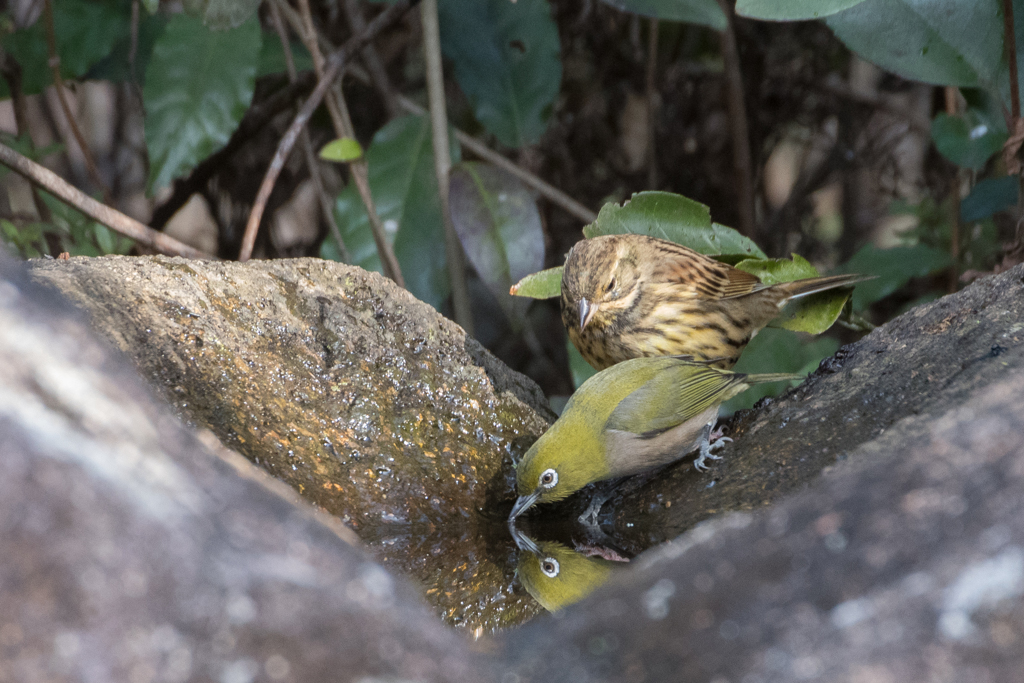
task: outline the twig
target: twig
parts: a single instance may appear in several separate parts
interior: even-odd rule
[[[437,5],[437,0],[423,0],[420,6],[424,56],[435,167],[445,240],[448,273],[451,287],[455,321],[472,337],[473,332],[471,311],[467,285],[463,251],[452,221],[449,200],[449,174],[451,165],[441,53]]]
[[[365,159],[361,158],[349,162],[350,178],[355,185],[369,220],[372,234],[384,274],[404,288],[405,284],[398,260],[387,237],[383,222],[376,210],[369,181],[368,165]],[[351,121],[346,103],[340,89],[340,82],[334,82],[326,94],[326,102],[332,121],[336,136],[340,138],[344,137],[355,138],[354,126]],[[308,0],[299,0],[301,27],[299,34],[312,57],[318,78],[323,76],[324,59],[320,50]],[[280,0],[278,4],[282,7],[288,3]]]
[[[350,263],[350,257],[334,216],[332,203],[326,192],[320,170],[307,129],[303,128],[301,135],[301,142],[308,170],[315,187],[324,219],[336,242],[343,262]],[[290,82],[294,83],[298,77],[286,29],[283,23],[278,7],[279,2],[273,1],[269,3],[272,22],[281,42],[288,75]]]
[[[658,19],[652,17],[649,22],[648,57],[646,75],[646,96],[648,108],[648,134],[647,138],[648,174],[648,189],[655,190],[657,184],[656,131],[658,119],[658,95],[656,83],[659,25]]]
[[[950,247],[951,265],[948,286],[948,292],[953,293],[957,291],[959,283],[959,262],[961,222],[960,218],[961,200],[960,196],[961,190],[961,181],[963,170],[957,165],[951,182],[950,195],[952,200],[951,215],[951,236]],[[946,113],[951,116],[956,115],[958,110],[958,89],[952,85],[944,87]]]
[[[95,200],[68,183],[51,171],[4,145],[0,144],[0,162],[7,166],[41,188],[49,192],[88,216],[111,229],[161,253],[199,259],[210,259],[209,255],[151,228],[108,206]]]
[[[731,123],[734,173],[739,211],[739,231],[749,237],[753,237],[755,226],[753,177],[747,117],[745,106],[743,83],[735,31],[735,17],[731,6],[727,0],[717,0],[727,19],[727,27],[720,35],[720,42],[723,59],[727,101]]]
[[[0,72],[7,83],[12,102],[15,117],[16,135],[26,135],[31,150],[35,150],[28,121],[27,103],[22,87],[22,72],[20,63],[8,53],[0,48]],[[46,223],[52,223],[52,216],[49,208],[43,200],[36,186],[30,185],[34,205],[41,220]]]
[[[1003,0],[1004,28],[1004,40],[1009,68],[1011,100],[1011,111],[1014,122],[1021,117],[1020,99],[1019,90],[1013,10],[1013,0]]]
[[[386,9],[369,24],[365,33],[352,37],[340,48],[327,58],[323,76],[298,113],[282,139],[266,173],[257,196],[247,224],[239,260],[245,261],[250,257],[258,228],[266,203],[288,156],[296,143],[299,133],[323,99],[330,86],[341,73],[350,55],[398,19],[411,5],[410,0],[400,0]]]
[[[374,44],[370,42],[362,49],[361,56],[374,86],[382,98],[389,118],[394,118],[401,112],[397,101],[394,88]],[[344,0],[342,7],[353,34],[358,34],[364,32],[367,25],[358,0]]]
[[[66,120],[82,154],[89,175],[93,182],[101,191],[107,204],[112,204],[112,197],[109,189],[103,181],[100,175],[90,148],[86,142],[79,128],[76,120],[71,110],[60,71],[60,57],[57,51],[54,24],[52,0],[44,0],[45,25],[49,58],[49,65],[53,74],[53,81],[57,96]]]

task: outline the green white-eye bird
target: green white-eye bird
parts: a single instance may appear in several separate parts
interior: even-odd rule
[[[585,555],[556,542],[542,541],[538,543],[522,534],[512,536],[521,550],[517,563],[517,574],[522,584],[534,599],[549,611],[554,612],[581,600],[609,579],[613,572],[627,568],[628,564]]]
[[[707,458],[719,459],[711,452],[727,439],[711,444],[709,440],[721,404],[754,384],[801,379],[800,374],[746,374],[720,370],[687,357],[663,356],[638,358],[621,362],[590,377],[570,398],[561,416],[531,447],[516,467],[518,498],[510,516],[511,521],[537,503],[553,502],[564,498],[592,482],[635,474],[675,461],[695,450],[700,450],[693,467],[701,471]]]

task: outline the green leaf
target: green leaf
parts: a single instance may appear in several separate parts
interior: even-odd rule
[[[1019,191],[1019,176],[1014,175],[997,178],[989,178],[979,181],[968,196],[962,200],[960,207],[961,219],[965,224],[982,220],[994,214],[1010,208],[1017,204]]]
[[[978,86],[995,91],[1003,64],[1003,22],[998,0],[974,0],[967,2],[940,0],[866,0],[856,6],[826,18],[826,23],[843,43],[855,53],[885,69],[906,78],[939,85]]]
[[[737,0],[735,9],[738,15],[753,19],[776,21],[794,21],[820,19],[850,8],[865,0]]]
[[[274,32],[264,32],[257,73],[257,78],[272,74],[287,73],[287,65],[283,48],[280,39]],[[302,43],[292,40],[289,44],[297,72],[312,70],[313,66],[312,58],[308,51]]]
[[[869,305],[895,292],[915,277],[924,277],[948,267],[952,262],[947,252],[924,245],[920,245],[882,249],[871,245],[865,246],[846,263],[835,270],[839,272],[858,273],[866,275],[877,275],[876,279],[859,283],[853,293],[852,305],[855,311],[864,310]]]
[[[764,284],[769,285],[819,276],[817,269],[805,259],[797,254],[793,254],[793,259],[750,259],[739,262],[735,267],[758,277]]]
[[[476,117],[503,145],[516,148],[536,142],[545,131],[561,81],[560,45],[557,30],[547,0],[439,0],[438,7],[443,53],[452,63],[456,80],[470,102]]]
[[[563,267],[559,266],[528,275],[512,286],[510,293],[514,296],[527,297],[537,299],[546,299],[560,296],[560,286],[562,277]]]
[[[669,240],[708,255],[734,254],[749,257],[765,258],[765,254],[749,239],[732,229],[712,222],[708,207],[683,196],[671,193],[650,191],[637,193],[621,206],[612,203],[604,204],[595,222],[583,228],[586,238],[611,234],[642,234]]]
[[[977,120],[969,110],[962,115],[951,116],[940,112],[932,122],[931,135],[937,149],[943,156],[956,165],[975,170],[981,170],[990,158],[1002,149],[1003,143],[1007,140],[1007,135],[991,129],[988,125]]]
[[[588,379],[597,373],[597,370],[586,361],[571,341],[567,339],[566,343],[569,361],[570,370],[576,389],[580,386]]]
[[[360,144],[354,139],[345,137],[334,140],[326,144],[320,151],[319,156],[323,159],[330,161],[341,162],[348,162],[356,160],[363,156],[363,150]]]
[[[450,176],[450,208],[453,223],[467,257],[481,279],[494,296],[506,314],[514,331],[521,329],[528,302],[520,298],[513,298],[509,291],[513,283],[544,265],[544,234],[534,195],[520,180],[503,170],[484,162],[464,162],[453,167]]]
[[[770,372],[806,374],[814,371],[823,359],[835,353],[839,347],[839,343],[831,337],[820,337],[806,342],[800,335],[788,330],[767,328],[757,334],[744,351],[734,371],[748,373],[763,373]],[[781,382],[755,386],[724,404],[719,414],[728,415],[737,410],[749,408],[763,397],[778,395],[797,382]]]
[[[184,0],[183,4],[186,12],[199,17],[206,26],[213,30],[235,29],[254,16],[261,0]]]
[[[110,53],[118,41],[128,36],[130,31],[130,4],[120,2],[89,2],[85,0],[62,0],[54,3],[54,28],[57,52],[60,59],[62,78],[76,81],[91,67]],[[52,83],[52,79],[43,17],[34,24],[3,38],[3,48],[21,64],[23,77],[22,87],[25,94],[37,94]],[[0,97],[10,98],[5,81],[0,79]]]
[[[146,70],[156,42],[165,29],[168,19],[164,13],[143,15],[140,19],[135,54],[134,70],[130,60],[132,47],[132,40],[130,35],[123,36],[108,55],[90,68],[82,78],[86,80],[106,80],[118,82],[136,82],[143,85]]]
[[[407,116],[393,120],[377,132],[366,152],[371,190],[377,211],[384,224],[387,238],[392,242],[408,288],[418,298],[439,309],[451,290],[447,276],[444,235],[434,165],[429,119],[424,116]],[[353,264],[380,272],[381,268],[367,215],[354,185],[350,183],[341,193],[335,202],[335,216]],[[321,256],[337,258],[337,245],[327,240],[321,250]],[[450,136],[452,161],[459,162],[460,150],[454,136]]]
[[[604,0],[605,3],[623,11],[664,20],[683,22],[706,26],[722,32],[727,26],[727,20],[716,0]]]
[[[819,334],[830,328],[839,316],[850,297],[849,290],[832,290],[802,297],[786,305],[782,315],[769,323],[772,327],[813,334]],[[794,253],[792,260],[782,259],[754,259],[742,261],[735,266],[756,276],[764,283],[768,285],[808,278],[818,277],[819,273],[807,260]]]
[[[145,133],[150,162],[150,191],[169,185],[174,178],[188,172],[199,162],[227,142],[252,99],[261,40],[260,24],[254,19],[233,30],[220,32],[210,31],[196,18],[183,13],[173,16],[155,46],[147,70],[143,98],[146,112]]]

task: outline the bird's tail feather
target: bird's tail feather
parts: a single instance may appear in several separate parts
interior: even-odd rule
[[[877,276],[869,276],[854,274],[836,275],[811,278],[778,284],[774,287],[782,288],[787,294],[786,301],[835,288],[850,286],[863,281],[873,279]]]

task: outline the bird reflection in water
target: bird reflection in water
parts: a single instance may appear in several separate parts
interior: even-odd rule
[[[549,611],[557,611],[582,599],[609,579],[612,574],[627,567],[628,560],[612,549],[599,547],[585,547],[575,550],[555,541],[536,541],[517,530],[510,519],[509,529],[518,548],[517,574],[522,584],[534,599]]]

